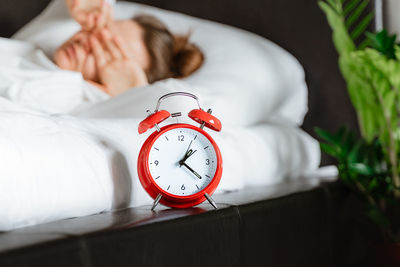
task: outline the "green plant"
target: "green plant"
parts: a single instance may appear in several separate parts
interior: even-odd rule
[[[399,230],[400,174],[400,132],[399,123],[400,101],[400,48],[395,42],[397,36],[391,36],[384,30],[376,34],[365,32],[373,18],[373,13],[363,14],[368,4],[369,0],[325,0],[318,3],[325,13],[329,24],[333,31],[333,41],[339,55],[339,67],[346,82],[349,95],[357,115],[361,134],[361,138],[357,138],[346,129],[342,129],[334,135],[320,129],[315,130],[328,143],[321,143],[322,150],[338,159],[339,176],[347,184],[351,185],[363,195],[370,205],[369,217],[383,228],[386,234],[394,241],[400,242]]]

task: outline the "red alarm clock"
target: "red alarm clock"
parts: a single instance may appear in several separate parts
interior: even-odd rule
[[[160,203],[169,207],[180,208],[192,207],[201,203],[207,199],[216,209],[217,207],[211,196],[216,189],[220,181],[222,173],[222,159],[220,151],[216,143],[212,138],[203,128],[206,127],[215,131],[221,131],[221,123],[215,116],[211,115],[211,110],[205,111],[201,109],[198,99],[195,95],[183,92],[174,92],[161,97],[158,101],[155,111],[140,123],[138,129],[140,135],[155,126],[156,130],[147,138],[140,151],[138,158],[138,176],[143,187],[154,200],[152,210]],[[161,128],[157,125],[172,115],[167,110],[159,110],[160,105],[163,100],[173,96],[187,96],[196,100],[198,108],[189,112],[188,116],[200,125],[196,126],[189,124],[181,123],[169,124]],[[180,116],[181,112],[172,114],[173,117]]]

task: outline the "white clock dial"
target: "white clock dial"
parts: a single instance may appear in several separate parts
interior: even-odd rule
[[[185,196],[192,195],[204,189],[210,183],[214,176],[217,168],[217,156],[213,146],[206,136],[195,130],[188,128],[174,128],[164,133],[158,137],[151,148],[148,161],[150,173],[157,185],[167,192],[174,195],[181,196]],[[188,152],[192,154],[182,163],[182,160]]]

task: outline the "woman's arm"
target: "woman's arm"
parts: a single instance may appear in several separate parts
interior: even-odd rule
[[[105,26],[108,22],[112,20],[113,16],[113,9],[109,1],[103,0],[65,0],[67,7],[72,18],[80,24],[83,30],[91,30],[95,28],[100,28]]]
[[[41,48],[50,59],[57,48],[76,32],[80,30],[81,26],[71,17],[65,0],[52,0],[43,12],[37,16],[14,35],[11,38],[27,42],[28,42]],[[114,6],[116,0],[106,0],[110,7]]]

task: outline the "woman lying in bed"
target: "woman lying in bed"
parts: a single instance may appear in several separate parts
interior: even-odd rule
[[[82,29],[57,49],[54,56],[55,63],[63,69],[81,72],[84,79],[108,94],[112,96],[118,95],[130,88],[142,86],[163,79],[172,77],[177,78],[182,78],[189,75],[200,67],[204,58],[202,53],[198,47],[188,41],[188,36],[181,36],[173,35],[162,22],[152,16],[145,15],[137,16],[130,20],[113,20],[112,13],[112,7],[104,1],[74,0],[66,0],[67,6],[72,17],[81,25]]]
[[[256,35],[224,25],[138,4],[121,1],[115,4],[115,17],[121,19],[136,17],[135,21],[129,20],[112,21],[106,6],[87,7],[70,5],[70,12],[81,25],[72,20],[65,7],[64,0],[54,0],[43,12],[10,39],[0,39],[0,142],[0,221],[0,231],[29,225],[102,212],[122,208],[153,204],[137,178],[137,156],[146,136],[137,134],[137,126],[147,114],[145,109],[152,109],[159,97],[167,93],[181,91],[192,93],[199,97],[203,108],[211,108],[225,126],[221,133],[210,132],[220,148],[223,156],[224,170],[218,190],[222,192],[242,189],[246,187],[284,183],[280,187],[291,191],[304,187],[302,176],[307,176],[318,167],[320,156],[318,143],[299,128],[307,109],[307,90],[302,67],[295,58],[278,46]],[[194,28],[192,37],[208,57],[200,69],[185,79],[169,79],[130,90],[117,97],[111,97],[83,80],[82,76],[107,88],[114,95],[132,86],[168,77],[181,77],[189,74],[201,65],[203,58],[196,48],[186,42],[180,47],[177,40],[154,18],[136,16],[143,13],[152,15],[163,20],[173,32],[187,32]],[[187,112],[197,106],[194,102],[178,100],[163,104],[162,108],[172,113],[181,112],[183,116],[162,123],[185,122]],[[275,192],[272,188],[265,193],[280,197],[282,191]],[[67,70],[61,69],[48,59],[55,54],[57,65]],[[63,41],[78,31],[76,35],[63,45]]]

